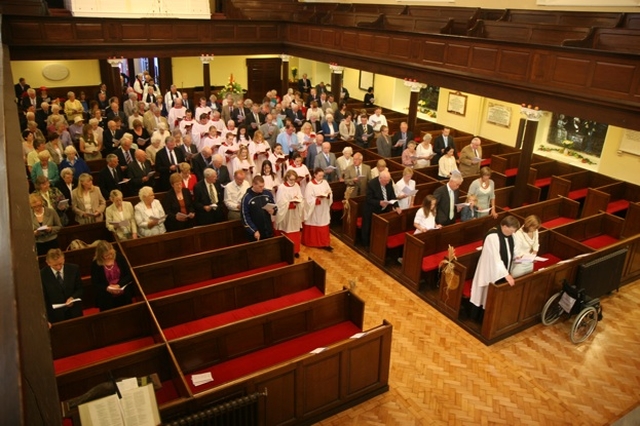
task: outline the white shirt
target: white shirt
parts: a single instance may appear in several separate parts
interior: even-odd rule
[[[243,181],[241,185],[237,185],[235,180],[225,186],[224,202],[228,209],[228,210],[237,212],[240,211],[239,205],[242,199],[250,185],[247,181]]]

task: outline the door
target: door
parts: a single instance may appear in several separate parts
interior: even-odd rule
[[[246,97],[258,103],[261,103],[267,92],[274,89],[280,91],[281,85],[281,58],[268,58],[266,59],[247,59],[247,64],[248,84]]]

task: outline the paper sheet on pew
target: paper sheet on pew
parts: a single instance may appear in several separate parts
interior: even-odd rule
[[[514,263],[526,264],[528,263],[539,262],[543,262],[548,261],[548,258],[541,257],[537,256],[524,256],[522,257],[514,260]]]
[[[359,332],[361,333],[357,333],[351,336],[350,335],[350,339],[358,339],[367,335],[369,333],[365,332]]]
[[[328,348],[324,347],[320,347],[315,349],[310,352],[312,354],[318,354],[323,352]]]
[[[66,307],[66,303],[62,303],[60,304],[52,304],[52,308],[54,309],[58,309]],[[77,298],[76,298],[71,301],[73,302],[79,302],[83,299]]]
[[[194,386],[200,386],[207,383],[213,382],[214,380],[210,371],[205,373],[197,374],[193,374],[191,377],[192,382]]]
[[[417,194],[418,192],[418,190],[413,190],[407,186],[405,186],[404,188],[403,186],[402,192],[408,196],[413,196]]]

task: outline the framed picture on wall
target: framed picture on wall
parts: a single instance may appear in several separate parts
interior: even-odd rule
[[[459,92],[450,92],[448,99],[447,110],[448,112],[462,116],[466,116],[467,95],[464,95]]]
[[[373,73],[364,71],[360,71],[359,78],[359,88],[366,91],[369,87],[373,87],[374,85],[374,80],[375,74]]]

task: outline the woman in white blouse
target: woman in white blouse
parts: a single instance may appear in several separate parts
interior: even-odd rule
[[[536,256],[539,250],[539,239],[538,230],[541,225],[541,222],[538,216],[530,215],[525,218],[523,226],[513,234],[514,240],[514,261],[512,262],[511,275],[515,278],[533,272],[534,266],[532,259]]]
[[[430,160],[434,155],[433,149],[431,144],[432,134],[426,133],[423,138],[422,142],[416,147],[417,162],[416,163],[415,168],[424,168],[430,166]]]
[[[458,170],[455,157],[454,155],[455,151],[453,147],[446,147],[444,154],[439,160],[439,166],[438,177],[443,180],[451,178],[451,173]]]
[[[414,221],[414,226],[416,229],[414,235],[422,233],[432,229],[438,229],[442,226],[435,223],[435,218],[437,206],[437,199],[433,195],[429,194],[423,199],[422,208],[417,211]]]
[[[152,187],[145,186],[140,189],[139,193],[140,201],[135,207],[135,220],[138,230],[138,234],[143,237],[148,236],[159,235],[165,233],[166,229],[164,224],[165,214],[164,210],[160,201],[156,200]]]
[[[414,173],[413,169],[409,167],[406,167],[403,172],[403,177],[399,181],[395,183],[394,188],[395,193],[399,203],[399,207],[403,210],[411,207],[414,196],[408,194],[404,191],[411,191],[415,190],[416,184],[415,180],[411,179]]]
[[[134,206],[129,202],[123,200],[123,193],[117,189],[110,192],[110,199],[112,203],[106,210],[106,225],[108,230],[116,233],[117,237],[122,240],[129,239],[134,239],[138,238],[137,231],[137,226],[135,220]]]

